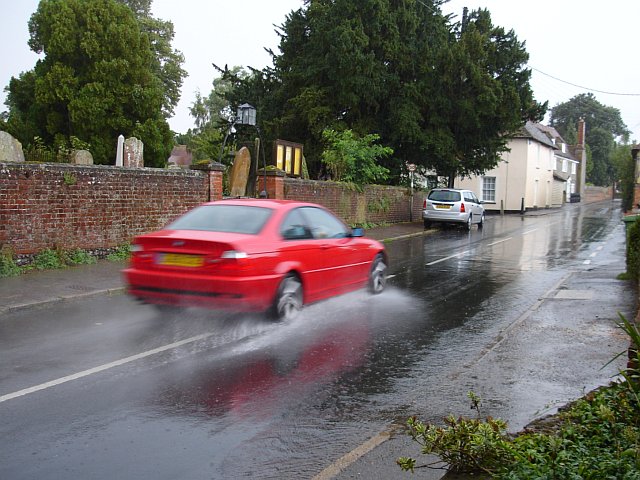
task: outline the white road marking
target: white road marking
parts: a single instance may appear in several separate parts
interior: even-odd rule
[[[488,246],[492,246],[508,241],[512,239],[514,237],[509,237],[507,238],[493,242],[493,243],[488,244]]]
[[[585,265],[587,265],[591,264],[591,260],[586,260],[582,263]]]
[[[83,371],[38,385],[0,396],[0,403],[59,385],[97,373],[129,363],[169,350],[213,336],[215,333],[212,332],[195,336],[134,355]]]
[[[427,263],[426,266],[430,266],[439,263],[455,258],[465,255],[470,252],[467,250],[457,254],[451,255],[432,262]]]
[[[312,480],[328,480],[333,478],[350,465],[381,444],[390,438],[390,433],[386,432],[382,432],[368,440],[336,461],[334,463],[312,478]]]
[[[535,229],[529,230],[522,233],[523,236],[537,231],[538,230],[537,228]]]
[[[590,254],[590,258],[593,258],[597,256],[598,252],[594,252]]]

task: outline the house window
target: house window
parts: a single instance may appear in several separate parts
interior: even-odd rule
[[[568,161],[565,159],[563,159],[562,164],[562,172],[567,172],[568,170]]]
[[[491,202],[495,203],[496,199],[496,177],[487,177],[483,177],[482,192],[482,197],[483,201],[487,202]]]
[[[571,174],[574,175],[577,173],[577,165],[576,163],[572,163],[571,166]]]

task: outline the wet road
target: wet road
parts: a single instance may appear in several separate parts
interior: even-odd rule
[[[617,369],[600,370],[611,351],[620,351],[626,340],[611,326],[617,309],[630,316],[635,308],[635,290],[614,277],[624,270],[624,233],[618,204],[610,202],[568,209],[548,215],[489,217],[483,230],[466,231],[450,228],[388,244],[392,263],[390,288],[375,298],[362,291],[310,306],[290,325],[267,324],[260,318],[190,311],[180,318],[164,318],[122,296],[98,297],[6,314],[0,321],[0,479],[136,478],[149,479],[312,478],[347,453],[416,412],[427,420],[436,420],[451,412],[468,414],[464,394],[471,388],[484,398],[484,413],[507,418],[515,429],[525,424],[551,398],[563,400],[605,381]],[[365,467],[346,467],[340,478],[391,478],[384,468],[406,479],[393,464],[395,457],[379,454],[373,475]],[[576,363],[577,352],[587,360]]]

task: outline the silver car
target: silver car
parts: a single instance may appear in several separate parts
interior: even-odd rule
[[[430,191],[423,204],[423,218],[425,228],[429,228],[433,222],[445,223],[462,224],[470,231],[472,224],[477,224],[478,228],[482,228],[485,220],[485,211],[482,203],[473,192],[469,190],[446,188],[438,188]]]

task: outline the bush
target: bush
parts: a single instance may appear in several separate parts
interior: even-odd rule
[[[640,278],[640,216],[635,222],[631,223],[627,233],[627,244],[626,259],[627,273],[637,282]]]
[[[21,274],[21,269],[16,264],[13,259],[11,255],[4,254],[0,253],[0,278],[5,277],[15,276]]]
[[[640,479],[640,333],[637,326],[620,315],[622,322],[618,324],[630,338],[632,348],[628,368],[621,373],[624,380],[599,389],[572,404],[557,415],[547,420],[545,432],[527,431],[510,440],[505,434],[506,423],[489,418],[485,421],[448,417],[443,428],[424,424],[411,417],[408,422],[410,436],[423,446],[422,453],[433,453],[439,456],[449,470],[483,473],[500,480],[551,479],[574,479],[589,480],[614,479]],[[405,471],[417,469],[415,459],[403,457],[396,461]],[[479,401],[474,395],[470,395],[477,409]]]

